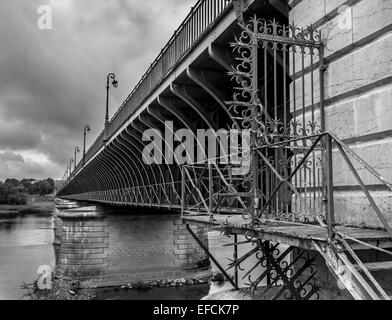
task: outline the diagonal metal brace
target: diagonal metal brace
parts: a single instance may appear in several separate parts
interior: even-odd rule
[[[194,239],[203,250],[214,263],[222,273],[226,279],[230,282],[234,289],[238,290],[238,286],[236,284],[219,263],[211,253],[197,236],[191,229],[188,224],[186,224],[186,228],[187,230]]]

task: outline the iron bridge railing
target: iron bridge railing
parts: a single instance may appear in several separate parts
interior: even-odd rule
[[[109,139],[113,135],[136,110],[140,107],[143,102],[166,77],[185,56],[213,27],[227,12],[232,1],[230,0],[199,0],[184,20],[154,61],[150,66],[141,79],[111,119],[108,125],[107,131]],[[103,130],[86,153],[85,162],[88,162],[102,146],[104,141],[104,132]],[[81,160],[75,169],[74,174],[78,172],[84,166]]]

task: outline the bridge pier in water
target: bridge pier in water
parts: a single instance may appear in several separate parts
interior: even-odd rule
[[[123,285],[130,282],[171,279],[205,279],[211,276],[211,269],[208,257],[194,240],[183,225],[179,216],[168,213],[160,214],[144,209],[143,214],[136,208],[127,209],[98,206],[76,208],[58,212],[55,224],[55,236],[56,270],[84,280],[91,280],[99,287]],[[207,227],[192,227],[200,240],[208,247]]]

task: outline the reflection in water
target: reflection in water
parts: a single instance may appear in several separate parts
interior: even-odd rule
[[[8,231],[9,232],[13,229],[15,228],[15,224],[10,220],[2,220],[4,221],[3,223],[0,219],[0,232],[4,232]]]
[[[0,300],[7,299],[20,299],[25,292],[20,289],[20,285],[24,282],[28,283],[37,278],[37,270],[40,265],[49,265],[53,266],[55,262],[53,247],[53,235],[52,216],[32,215],[25,216],[18,216],[11,218],[0,219]]]

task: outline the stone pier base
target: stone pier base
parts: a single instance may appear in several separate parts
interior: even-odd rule
[[[211,273],[210,261],[187,231],[178,216],[168,215],[141,215],[130,212],[115,214],[91,207],[62,211],[57,216],[55,226],[56,266],[58,271],[62,271],[72,275],[82,280],[93,280],[98,287],[121,285],[134,281],[142,281],[185,278],[185,279],[210,277]],[[208,247],[207,228],[191,227],[204,243]]]

